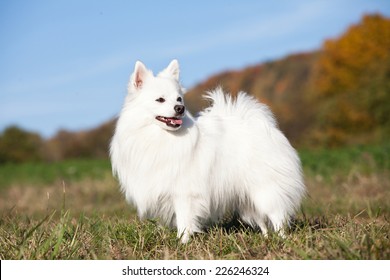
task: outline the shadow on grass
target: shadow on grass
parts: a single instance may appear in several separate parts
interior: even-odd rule
[[[309,230],[314,231],[323,229],[328,228],[329,224],[327,217],[323,216],[308,217],[303,213],[303,217],[295,217],[291,218],[289,224],[286,228],[288,233],[295,233]],[[261,233],[261,231],[258,227],[254,227],[242,221],[237,213],[234,214],[213,226],[205,228],[204,231],[209,234],[214,228],[221,228],[228,234],[232,234],[244,231],[252,233]],[[268,228],[272,228],[272,226],[268,224]]]

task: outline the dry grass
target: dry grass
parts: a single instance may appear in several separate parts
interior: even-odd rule
[[[0,199],[0,211],[10,211],[15,214],[26,214],[36,216],[40,216],[49,214],[55,210],[59,211],[70,208],[73,214],[88,213],[99,213],[112,214],[118,211],[129,210],[125,202],[122,195],[119,191],[116,181],[112,177],[107,175],[105,178],[97,180],[91,178],[87,178],[80,181],[72,182],[58,181],[52,184],[40,186],[15,184],[4,190]]]

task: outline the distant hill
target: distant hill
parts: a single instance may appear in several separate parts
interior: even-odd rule
[[[234,96],[240,91],[244,91],[270,106],[278,121],[281,129],[296,147],[329,147],[346,145],[379,143],[388,140],[390,135],[390,19],[377,14],[362,17],[361,23],[351,26],[341,37],[325,41],[321,49],[315,52],[290,55],[282,59],[251,66],[240,70],[228,71],[215,75],[191,89],[185,96],[186,107],[194,114],[208,105],[201,97],[205,92],[220,86]],[[15,157],[17,162],[23,161],[24,155],[35,153],[33,159],[59,160],[76,157],[107,157],[109,142],[114,132],[115,120],[111,120],[94,129],[80,132],[59,131],[52,139],[45,141],[35,134],[26,138],[26,132],[11,128],[0,135],[0,162],[6,162]],[[15,146],[9,143],[22,143]],[[24,138],[16,140],[11,137]]]
[[[220,86],[235,97],[239,91],[244,91],[255,97],[260,101],[270,106],[276,116],[281,128],[290,140],[294,142],[298,142],[302,139],[302,134],[310,128],[312,115],[314,114],[312,108],[308,106],[308,98],[313,87],[313,82],[315,70],[319,56],[319,52],[296,54],[279,60],[252,66],[241,70],[233,71],[228,71],[211,77],[207,80],[191,89],[185,96],[186,104],[190,111],[195,113],[209,105],[202,97],[205,92]]]

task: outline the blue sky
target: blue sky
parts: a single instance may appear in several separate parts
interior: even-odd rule
[[[336,37],[343,33],[350,24],[357,23],[363,14],[377,12],[390,17],[390,0],[373,0],[251,1],[204,1],[200,0],[194,1],[116,1],[78,0],[32,1],[9,0],[0,2],[0,131],[12,124],[37,132],[46,137],[52,136],[60,129],[77,130],[91,128],[118,115],[126,92],[127,82],[136,60],[140,60],[156,73],[166,66],[175,57],[181,63],[181,79],[184,86],[190,88],[213,74],[229,69],[239,69],[249,65],[280,58],[286,55],[320,48],[324,39]]]

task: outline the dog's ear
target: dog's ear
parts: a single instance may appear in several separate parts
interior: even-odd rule
[[[139,89],[141,89],[149,72],[143,63],[139,61],[138,60],[135,64],[134,71],[131,77],[130,85],[128,86],[131,86],[138,90]]]
[[[167,68],[162,71],[159,75],[162,76],[169,76],[173,77],[176,81],[179,81],[180,69],[178,61],[175,59],[170,62],[170,63],[167,67]]]

